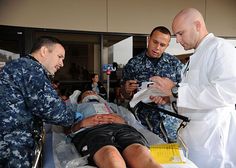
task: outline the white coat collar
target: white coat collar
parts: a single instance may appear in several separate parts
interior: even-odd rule
[[[203,47],[201,46],[206,46],[204,44],[210,39],[215,36],[214,35],[213,33],[208,33],[210,34],[206,35],[200,43],[198,47],[196,48],[195,52],[201,49]]]

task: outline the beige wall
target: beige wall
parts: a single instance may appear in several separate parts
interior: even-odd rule
[[[236,37],[236,0],[207,0],[206,6],[207,10],[206,21],[209,31],[210,31],[220,36],[232,36]]]
[[[205,0],[176,0],[177,1],[171,0],[167,0],[163,1],[159,0],[118,0],[108,0],[108,32],[121,32],[144,33],[149,33],[155,27],[159,25],[164,25],[171,29],[171,23],[173,18],[177,12],[186,7],[193,6],[202,12],[205,12]]]
[[[210,32],[212,32],[217,35],[236,37],[236,10],[234,9],[236,5],[236,0],[175,0],[167,0],[163,1],[159,0],[84,0],[68,0],[70,1],[62,0],[0,0],[0,25],[4,25],[30,27],[47,28],[71,30],[93,31],[104,32],[138,33],[143,34],[148,34],[152,28],[158,25],[164,25],[171,29],[171,22],[176,13],[183,8],[188,7],[195,7],[203,14]]]
[[[8,25],[29,27],[48,28],[62,29],[71,30],[76,30],[99,31],[104,31],[107,29],[106,12],[106,0],[0,0],[0,25]]]

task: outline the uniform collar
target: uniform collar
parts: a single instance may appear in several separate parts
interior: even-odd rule
[[[202,48],[203,45],[204,47],[204,43],[205,43],[210,39],[215,36],[214,35],[213,33],[210,33],[204,37],[196,49],[195,52],[201,48]]]
[[[30,54],[26,55],[26,58],[30,59],[36,62],[41,65],[44,70],[45,75],[49,78],[47,79],[51,79],[49,80],[53,79],[54,76],[50,74],[50,73],[39,61]]]

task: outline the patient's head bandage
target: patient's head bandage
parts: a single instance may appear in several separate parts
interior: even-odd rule
[[[89,102],[91,100],[97,100],[99,103],[98,97],[95,95],[89,95],[85,97],[84,97],[82,101],[82,103]]]
[[[101,96],[97,95],[89,95],[85,97],[84,97],[82,101],[82,103],[89,102],[91,100],[96,100],[101,103],[106,103],[106,102]]]
[[[81,93],[81,91],[77,90],[75,90],[72,95],[69,96],[69,99],[72,104],[77,104],[77,102],[78,98]]]

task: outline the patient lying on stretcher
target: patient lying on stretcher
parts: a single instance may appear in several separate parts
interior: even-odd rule
[[[149,143],[141,132],[143,128],[135,119],[132,115],[126,116],[123,111],[122,107],[113,105],[107,102],[92,91],[86,91],[80,95],[80,99],[81,103],[76,105],[71,103],[71,107],[75,112],[80,112],[81,116],[81,120],[76,124],[71,127],[72,142],[73,142],[77,150],[82,156],[89,155],[89,163],[94,165],[94,164],[100,168],[106,167],[113,168],[123,168],[130,167],[141,168],[145,167],[152,168],[161,168],[160,164],[156,163],[153,158],[152,158],[148,148],[149,147]]]

